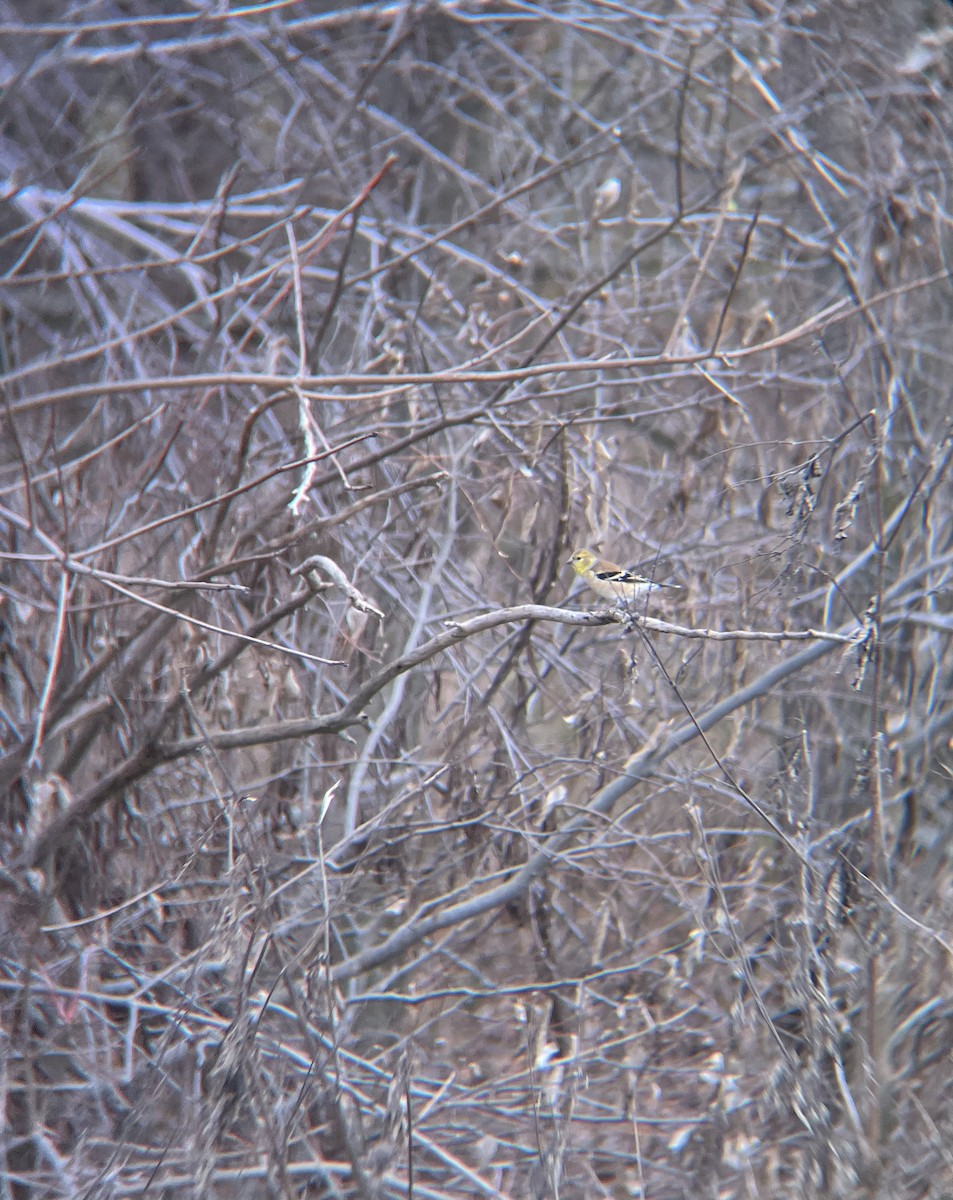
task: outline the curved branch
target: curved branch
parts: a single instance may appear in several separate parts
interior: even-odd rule
[[[546,838],[544,848],[538,851],[505,882],[478,896],[467,899],[421,919],[412,917],[382,942],[340,963],[332,972],[336,982],[344,981],[389,962],[413,945],[447,927],[465,921],[518,899],[575,837],[591,827],[593,816],[608,814],[623,796],[648,777],[674,752],[717,724],[728,715],[767,693],[785,678],[797,673],[832,651],[837,643],[826,641],[815,643],[787,661],[768,670],[750,684],[736,691],[693,721],[686,721],[658,744],[647,746],[630,757],[619,777],[598,792],[586,809],[560,829]]]
[[[70,830],[132,784],[160,766],[209,747],[219,750],[241,749],[339,732],[364,722],[367,704],[395,678],[425,663],[460,641],[503,624],[548,621],[584,628],[635,622],[649,631],[692,637],[756,639],[773,641],[815,639],[815,644],[787,664],[782,664],[713,709],[695,726],[689,722],[667,740],[662,758],[771,686],[776,681],[834,648],[852,640],[851,632],[784,631],[774,632],[693,630],[648,617],[634,616],[619,608],[579,612],[534,603],[488,612],[465,621],[446,621],[447,630],[377,671],[338,712],[321,718],[304,718],[233,729],[163,744],[159,737],[182,702],[178,695],[171,697],[140,745],[39,833],[29,856],[32,865],[40,865],[60,844]],[[219,673],[221,662],[207,666],[189,688],[201,688]],[[573,836],[575,821],[556,837]],[[507,894],[497,904],[508,898],[512,881],[496,891]],[[598,796],[590,811],[603,812]],[[629,779],[628,771],[613,787]]]

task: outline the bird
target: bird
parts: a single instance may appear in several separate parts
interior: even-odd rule
[[[590,549],[582,548],[574,551],[568,562],[589,587],[602,598],[619,602],[634,600],[648,593],[651,589],[662,588],[680,590],[680,585],[660,582],[641,575],[636,572],[599,557]]]

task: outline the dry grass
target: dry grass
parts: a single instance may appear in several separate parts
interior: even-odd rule
[[[949,328],[950,8],[938,2],[557,5],[285,6],[240,11],[0,3],[3,422],[0,497],[3,670],[0,781],[0,1197],[239,1196],[667,1198],[938,1198],[950,1195],[949,786],[951,767]],[[670,607],[586,617],[564,564],[575,544],[594,544],[685,585]]]

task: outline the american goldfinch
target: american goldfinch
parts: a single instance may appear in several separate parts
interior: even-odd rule
[[[634,600],[648,593],[650,589],[666,587],[678,590],[680,585],[660,582],[647,578],[607,560],[600,558],[589,549],[577,549],[568,562],[594,592],[606,599],[620,602]]]

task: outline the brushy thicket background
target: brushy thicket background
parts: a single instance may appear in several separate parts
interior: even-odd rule
[[[357,4],[0,0],[0,422],[0,740],[0,1199],[128,1196],[731,1200],[950,1197],[952,1191],[953,484],[951,480],[953,7],[938,0],[685,0]],[[566,558],[581,543],[683,585],[621,620],[573,589]]]

